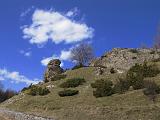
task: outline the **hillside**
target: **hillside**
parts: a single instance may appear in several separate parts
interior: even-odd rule
[[[86,67],[73,70],[68,70],[65,72],[66,78],[60,80],[54,81],[50,81],[46,83],[41,83],[36,86],[45,87],[49,89],[50,93],[44,96],[32,96],[25,93],[27,92],[23,92],[16,96],[8,100],[1,104],[1,107],[6,108],[17,111],[33,114],[44,117],[49,117],[53,118],[57,120],[159,120],[160,114],[160,96],[158,95],[155,102],[148,99],[148,97],[143,94],[142,89],[136,90],[131,89],[126,92],[122,94],[114,94],[110,96],[97,98],[93,96],[93,88],[91,87],[91,83],[94,83],[96,80],[103,79],[111,80],[115,84],[119,77],[125,76],[128,69],[136,63],[142,63],[146,60],[148,64],[154,63],[160,70],[160,61],[158,60],[160,57],[159,51],[155,51],[151,49],[139,49],[135,50],[131,49],[113,49],[113,50],[104,55],[100,58],[98,58],[90,64],[90,67]],[[63,90],[63,88],[59,88],[60,84],[64,83],[68,79],[72,78],[83,78],[87,81],[84,84],[72,89],[79,90],[79,94],[74,96],[60,97],[58,94],[59,91]],[[151,78],[145,78],[148,79],[153,79],[156,83],[160,85],[160,73],[156,76]],[[114,68],[116,72],[113,74],[109,73],[111,68]]]

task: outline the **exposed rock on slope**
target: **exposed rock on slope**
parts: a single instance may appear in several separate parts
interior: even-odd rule
[[[48,65],[47,68],[47,69],[44,76],[44,80],[47,81],[51,81],[52,79],[53,78],[57,75],[63,73],[63,69],[60,67],[61,61],[58,59],[53,59],[55,60],[51,60]]]
[[[151,61],[157,59],[159,59],[160,57],[160,50],[150,49],[136,49],[114,48],[112,51],[108,52],[103,56],[92,61],[90,65],[90,66],[99,67],[114,68],[118,70],[127,70],[132,66],[136,64],[134,63],[143,63],[145,61]]]
[[[0,109],[0,118],[2,115],[3,119],[4,120],[53,120],[55,119],[48,118],[38,117],[40,116],[31,115],[23,113],[12,111],[5,109]]]

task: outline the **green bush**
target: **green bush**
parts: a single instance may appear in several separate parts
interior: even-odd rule
[[[160,58],[156,58],[158,59],[153,59],[152,62],[160,62]]]
[[[134,73],[130,72],[128,73],[127,74],[127,78],[126,78],[130,84],[133,88],[135,90],[144,88],[144,79],[143,74],[139,73],[136,73],[132,72]]]
[[[113,86],[114,93],[120,93],[121,94],[129,90],[130,86],[130,82],[121,78],[120,77],[118,81],[114,86],[114,88]]]
[[[106,80],[96,80],[98,81],[94,81],[96,82],[91,84],[92,88],[95,88],[97,90],[93,91],[93,95],[96,97],[100,97],[109,96],[113,94],[113,89],[112,88],[113,84],[112,81]]]
[[[73,70],[85,67],[83,64],[78,64],[80,65],[76,65],[71,69]]]
[[[48,79],[44,79],[45,84],[46,83],[50,81]]]
[[[46,88],[44,88],[33,85],[29,90],[28,94],[34,96],[39,95],[44,96],[42,95],[46,95],[51,92]]]
[[[143,67],[143,76],[146,77],[153,77],[157,76],[160,72],[160,70],[154,65],[147,65],[145,62],[142,67]]]
[[[144,95],[148,96],[152,101],[155,101],[157,93],[158,94],[160,94],[160,86],[159,86],[153,81],[145,81],[145,89],[143,91]]]
[[[157,51],[153,50],[149,53],[151,54],[155,54],[156,52]]]
[[[160,71],[155,65],[147,65],[147,64],[145,61],[144,64],[140,65],[142,64],[135,64],[135,66],[131,67],[127,73],[126,79],[129,81],[131,86],[133,86],[134,89],[140,89],[144,88],[144,78],[147,77],[155,77],[158,73],[159,75]]]
[[[79,87],[77,86],[81,85],[86,82],[85,79],[81,78],[72,78],[74,79],[69,79],[65,82],[60,85],[61,88],[66,88]]]
[[[64,74],[60,74],[55,76],[51,79],[51,81],[55,81],[59,80],[64,79],[68,76]]]
[[[116,73],[116,71],[113,67],[112,69],[111,67],[110,72],[112,74]]]
[[[29,89],[26,87],[25,87],[20,91],[23,92],[27,90]]]
[[[33,85],[31,83],[28,87],[25,87],[20,91],[23,92],[30,89]]]
[[[137,59],[137,57],[133,56],[135,57],[132,57],[133,60]]]
[[[58,92],[58,94],[60,97],[71,96],[77,95],[79,92],[78,90],[73,90],[67,89],[69,90],[65,90]]]
[[[50,93],[49,89],[45,88],[43,88],[39,87],[39,95],[43,96],[48,94],[49,93]]]
[[[138,50],[136,49],[130,49],[130,52],[133,53],[138,53]]]

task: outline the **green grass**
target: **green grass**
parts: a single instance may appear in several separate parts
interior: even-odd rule
[[[11,99],[16,101],[10,104],[3,102],[0,107],[6,107],[15,110],[23,112],[30,113],[42,116],[46,116],[61,120],[140,120],[138,119],[145,120],[159,120],[160,114],[160,96],[157,97],[156,103],[154,103],[147,98],[143,93],[142,90],[134,90],[129,91],[124,94],[115,94],[111,96],[99,98],[95,98],[93,95],[93,88],[89,85],[97,80],[97,79],[106,78],[114,82],[117,80],[120,75],[117,73],[114,74],[97,76],[94,72],[96,68],[92,67],[85,67],[87,68],[82,68],[74,70],[66,71],[67,78],[57,81],[52,81],[48,83],[43,84],[42,87],[48,86],[50,84],[56,86],[50,90],[50,94],[43,96],[35,96],[25,95],[23,99],[18,99],[21,95],[16,96]],[[72,79],[73,78],[83,78],[87,81],[82,85],[81,85],[76,88],[79,92],[76,96],[60,97],[57,92],[64,90],[58,86],[63,83],[68,79]],[[148,79],[154,79],[156,83],[160,84],[160,75],[153,78],[145,78]],[[156,62],[157,65],[160,69],[160,62]],[[74,90],[75,88],[69,88]]]

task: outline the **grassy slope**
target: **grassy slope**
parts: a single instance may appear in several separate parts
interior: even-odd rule
[[[126,93],[121,95],[117,94],[107,97],[99,98],[95,98],[92,94],[93,90],[90,86],[90,83],[94,82],[97,79],[103,78],[107,78],[113,81],[115,81],[119,75],[118,74],[103,76],[96,76],[94,72],[95,68],[91,67],[87,68],[83,68],[76,70],[67,72],[67,78],[71,78],[78,77],[85,78],[87,82],[83,85],[76,88],[80,91],[79,95],[74,96],[70,97],[59,97],[57,94],[58,91],[63,90],[57,86],[66,80],[65,79],[63,80],[52,82],[43,85],[46,86],[49,84],[51,84],[55,85],[55,88],[51,89],[51,93],[49,95],[45,96],[37,96],[33,97],[28,95],[25,95],[23,99],[17,101],[11,104],[3,103],[4,104],[0,106],[2,106],[19,111],[37,114],[38,115],[53,117],[62,120],[129,120],[150,120],[148,119],[155,120],[159,120],[160,116],[160,97],[158,96],[156,103],[152,103],[147,97],[143,95],[142,90],[134,91],[129,91]],[[160,83],[160,76],[156,76],[158,77],[152,78],[158,83]],[[16,99],[21,96],[19,95],[11,99]],[[160,67],[160,63],[156,64]]]

